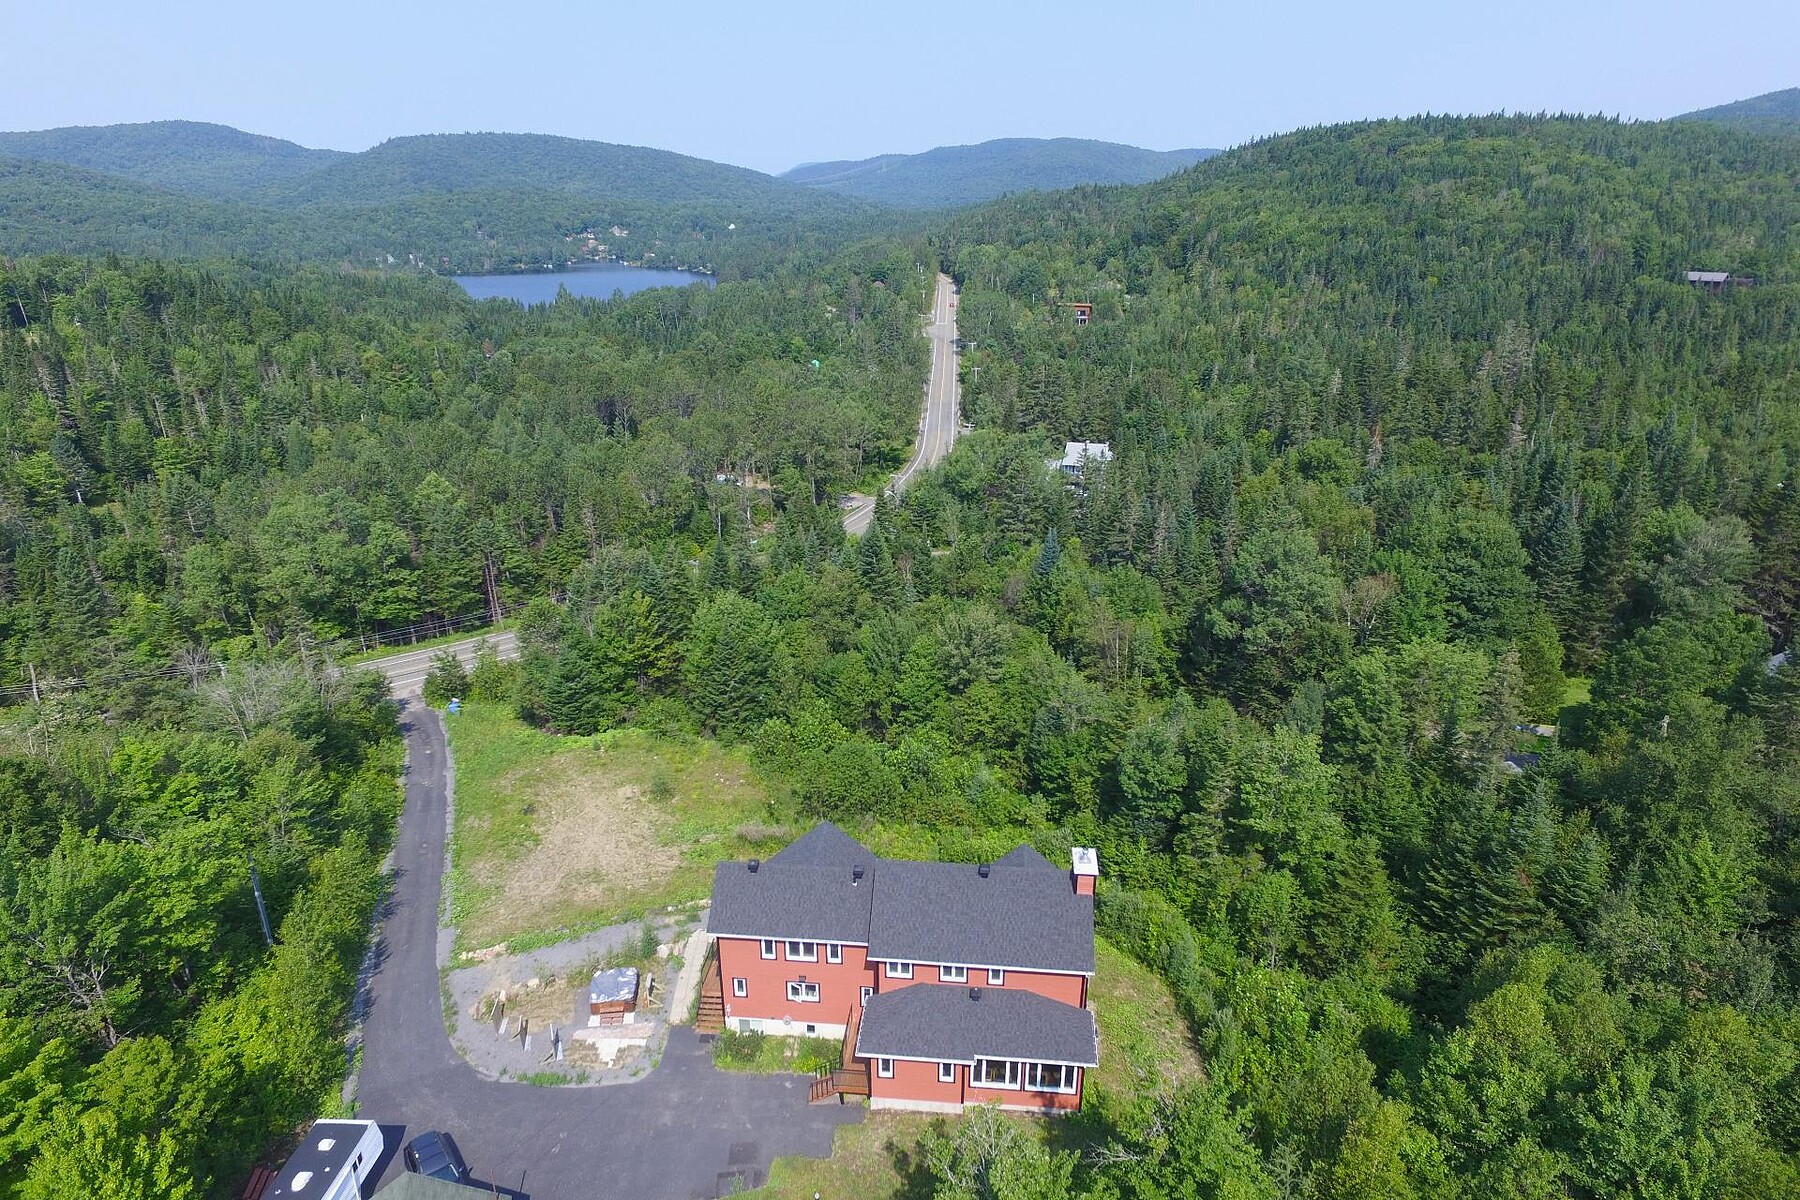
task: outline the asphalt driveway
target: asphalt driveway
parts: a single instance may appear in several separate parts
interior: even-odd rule
[[[701,1200],[761,1185],[773,1157],[792,1154],[827,1156],[835,1127],[862,1119],[856,1106],[808,1106],[806,1078],[718,1073],[690,1026],[673,1029],[660,1066],[643,1082],[613,1087],[542,1087],[483,1079],[454,1052],[445,1030],[439,980],[440,938],[447,952],[449,936],[437,923],[445,847],[446,781],[451,766],[440,715],[413,700],[402,715],[408,750],[404,810],[394,850],[395,885],[380,924],[363,1028],[359,1116],[382,1123],[390,1149],[427,1128],[451,1131],[478,1181],[530,1200]],[[404,1171],[396,1153],[386,1165],[384,1181]]]

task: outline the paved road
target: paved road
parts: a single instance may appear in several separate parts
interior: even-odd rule
[[[485,1080],[456,1055],[445,1032],[439,978],[441,948],[438,912],[445,843],[448,749],[440,715],[413,701],[403,713],[408,753],[404,811],[394,850],[395,883],[381,921],[363,1028],[359,1115],[381,1123],[390,1149],[426,1129],[446,1129],[456,1138],[478,1180],[528,1200],[699,1200],[762,1184],[773,1157],[792,1154],[829,1155],[835,1127],[862,1119],[858,1106],[808,1106],[806,1078],[717,1073],[690,1026],[673,1029],[660,1066],[642,1082],[608,1087],[558,1088]],[[404,1170],[396,1153],[385,1166],[389,1180]]]
[[[478,648],[483,641],[490,645],[502,661],[517,659],[519,652],[516,634],[510,631],[498,631],[424,649],[403,651],[392,655],[364,661],[360,666],[379,671],[389,680],[391,693],[397,697],[419,695],[434,659],[446,652],[454,653],[467,666],[473,666]]]
[[[913,457],[892,479],[887,490],[898,495],[920,471],[936,465],[950,452],[958,435],[960,416],[959,384],[955,349],[956,333],[955,288],[949,276],[938,274],[931,322],[926,329],[931,342],[931,364],[922,419]],[[844,515],[845,532],[859,535],[866,532],[872,519],[875,502],[873,497],[859,497]]]

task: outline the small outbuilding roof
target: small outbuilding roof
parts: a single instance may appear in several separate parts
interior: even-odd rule
[[[589,994],[590,1004],[616,1003],[635,1000],[639,984],[639,971],[635,966],[596,971],[591,982]]]
[[[407,1172],[395,1178],[377,1193],[381,1200],[470,1200],[473,1196],[488,1191],[485,1187],[454,1183],[418,1174]]]
[[[1095,463],[1109,462],[1113,457],[1109,443],[1103,442],[1070,441],[1065,443],[1065,453],[1057,465],[1064,469],[1080,469],[1085,461]]]
[[[1686,275],[1687,281],[1693,283],[1721,283],[1728,282],[1732,276],[1729,272],[1715,271],[1688,271]]]
[[[870,996],[864,1008],[855,1049],[857,1057],[893,1057],[967,1063],[982,1058],[1061,1063],[1092,1067],[1098,1063],[1097,1027],[1092,1012],[1027,991],[937,984],[920,984]]]

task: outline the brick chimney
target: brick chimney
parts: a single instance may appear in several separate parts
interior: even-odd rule
[[[1072,866],[1071,877],[1075,894],[1090,896],[1094,894],[1096,880],[1098,875],[1098,865],[1096,849],[1086,847],[1073,847],[1072,852]]]

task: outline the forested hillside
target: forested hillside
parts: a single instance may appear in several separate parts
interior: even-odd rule
[[[1161,152],[1106,142],[1072,138],[1040,139],[997,139],[975,145],[940,147],[914,155],[890,154],[863,160],[804,164],[780,175],[783,180],[905,208],[945,208],[975,203],[1011,193],[1071,188],[1079,185],[1136,184],[1163,178],[1215,154],[1216,150],[1190,149]]]
[[[0,133],[0,157],[56,162],[163,188],[213,199],[246,199],[266,188],[313,171],[347,155],[337,151],[313,149],[275,138],[251,134],[227,126],[189,121],[160,121],[147,123]]]
[[[1714,122],[1754,132],[1784,135],[1800,134],[1800,88],[1792,88],[1684,114],[1678,119]]]
[[[279,667],[296,687],[331,636],[523,600],[521,665],[479,670],[473,692],[569,735],[621,725],[743,742],[790,797],[780,819],[844,821],[882,852],[985,862],[1021,840],[1100,847],[1102,932],[1169,979],[1204,1059],[1201,1080],[1091,1096],[1067,1138],[966,1145],[952,1158],[981,1195],[1159,1200],[1165,1197],[1769,1197],[1800,1192],[1800,1011],[1796,1011],[1800,673],[1770,656],[1792,643],[1800,570],[1800,145],[1707,126],[1525,118],[1385,122],[1312,130],[1240,149],[1157,185],[1014,198],[946,220],[930,244],[870,243],[741,283],[530,311],[467,303],[443,284],[355,274],[44,259],[0,267],[1,675],[35,667],[55,703],[10,711],[4,765],[65,806],[30,827],[149,860],[136,831],[237,810],[175,770],[197,750],[101,756],[93,731],[209,727],[258,765],[299,738],[327,774],[353,761],[299,704],[261,733],[218,694]],[[12,938],[0,1002],[25,1048],[0,1061],[0,1092],[54,1097],[0,1132],[0,1175],[43,1197],[81,1127],[153,1164],[164,1135],[121,1086],[152,1033],[198,1048],[209,1025],[162,990],[214,957],[136,959],[144,1005],[119,1043]],[[978,429],[857,541],[845,543],[834,493],[904,456],[926,362],[916,326],[939,261],[959,277],[965,403]],[[47,918],[37,852],[9,851],[0,885],[15,930]],[[1065,437],[1111,441],[1116,458],[1074,486],[1044,465]],[[1756,274],[1759,285],[1713,296],[1681,282],[1690,266]],[[33,1049],[48,1031],[65,1037],[60,1094],[39,1089]]]
[[[490,271],[555,264],[591,255],[706,270],[730,279],[765,269],[799,249],[841,244],[876,228],[898,228],[900,221],[867,203],[786,183],[752,171],[657,150],[535,135],[475,134],[397,138],[357,155],[317,152],[221,127],[176,123],[0,135],[0,253],[146,253],[439,270]]]

